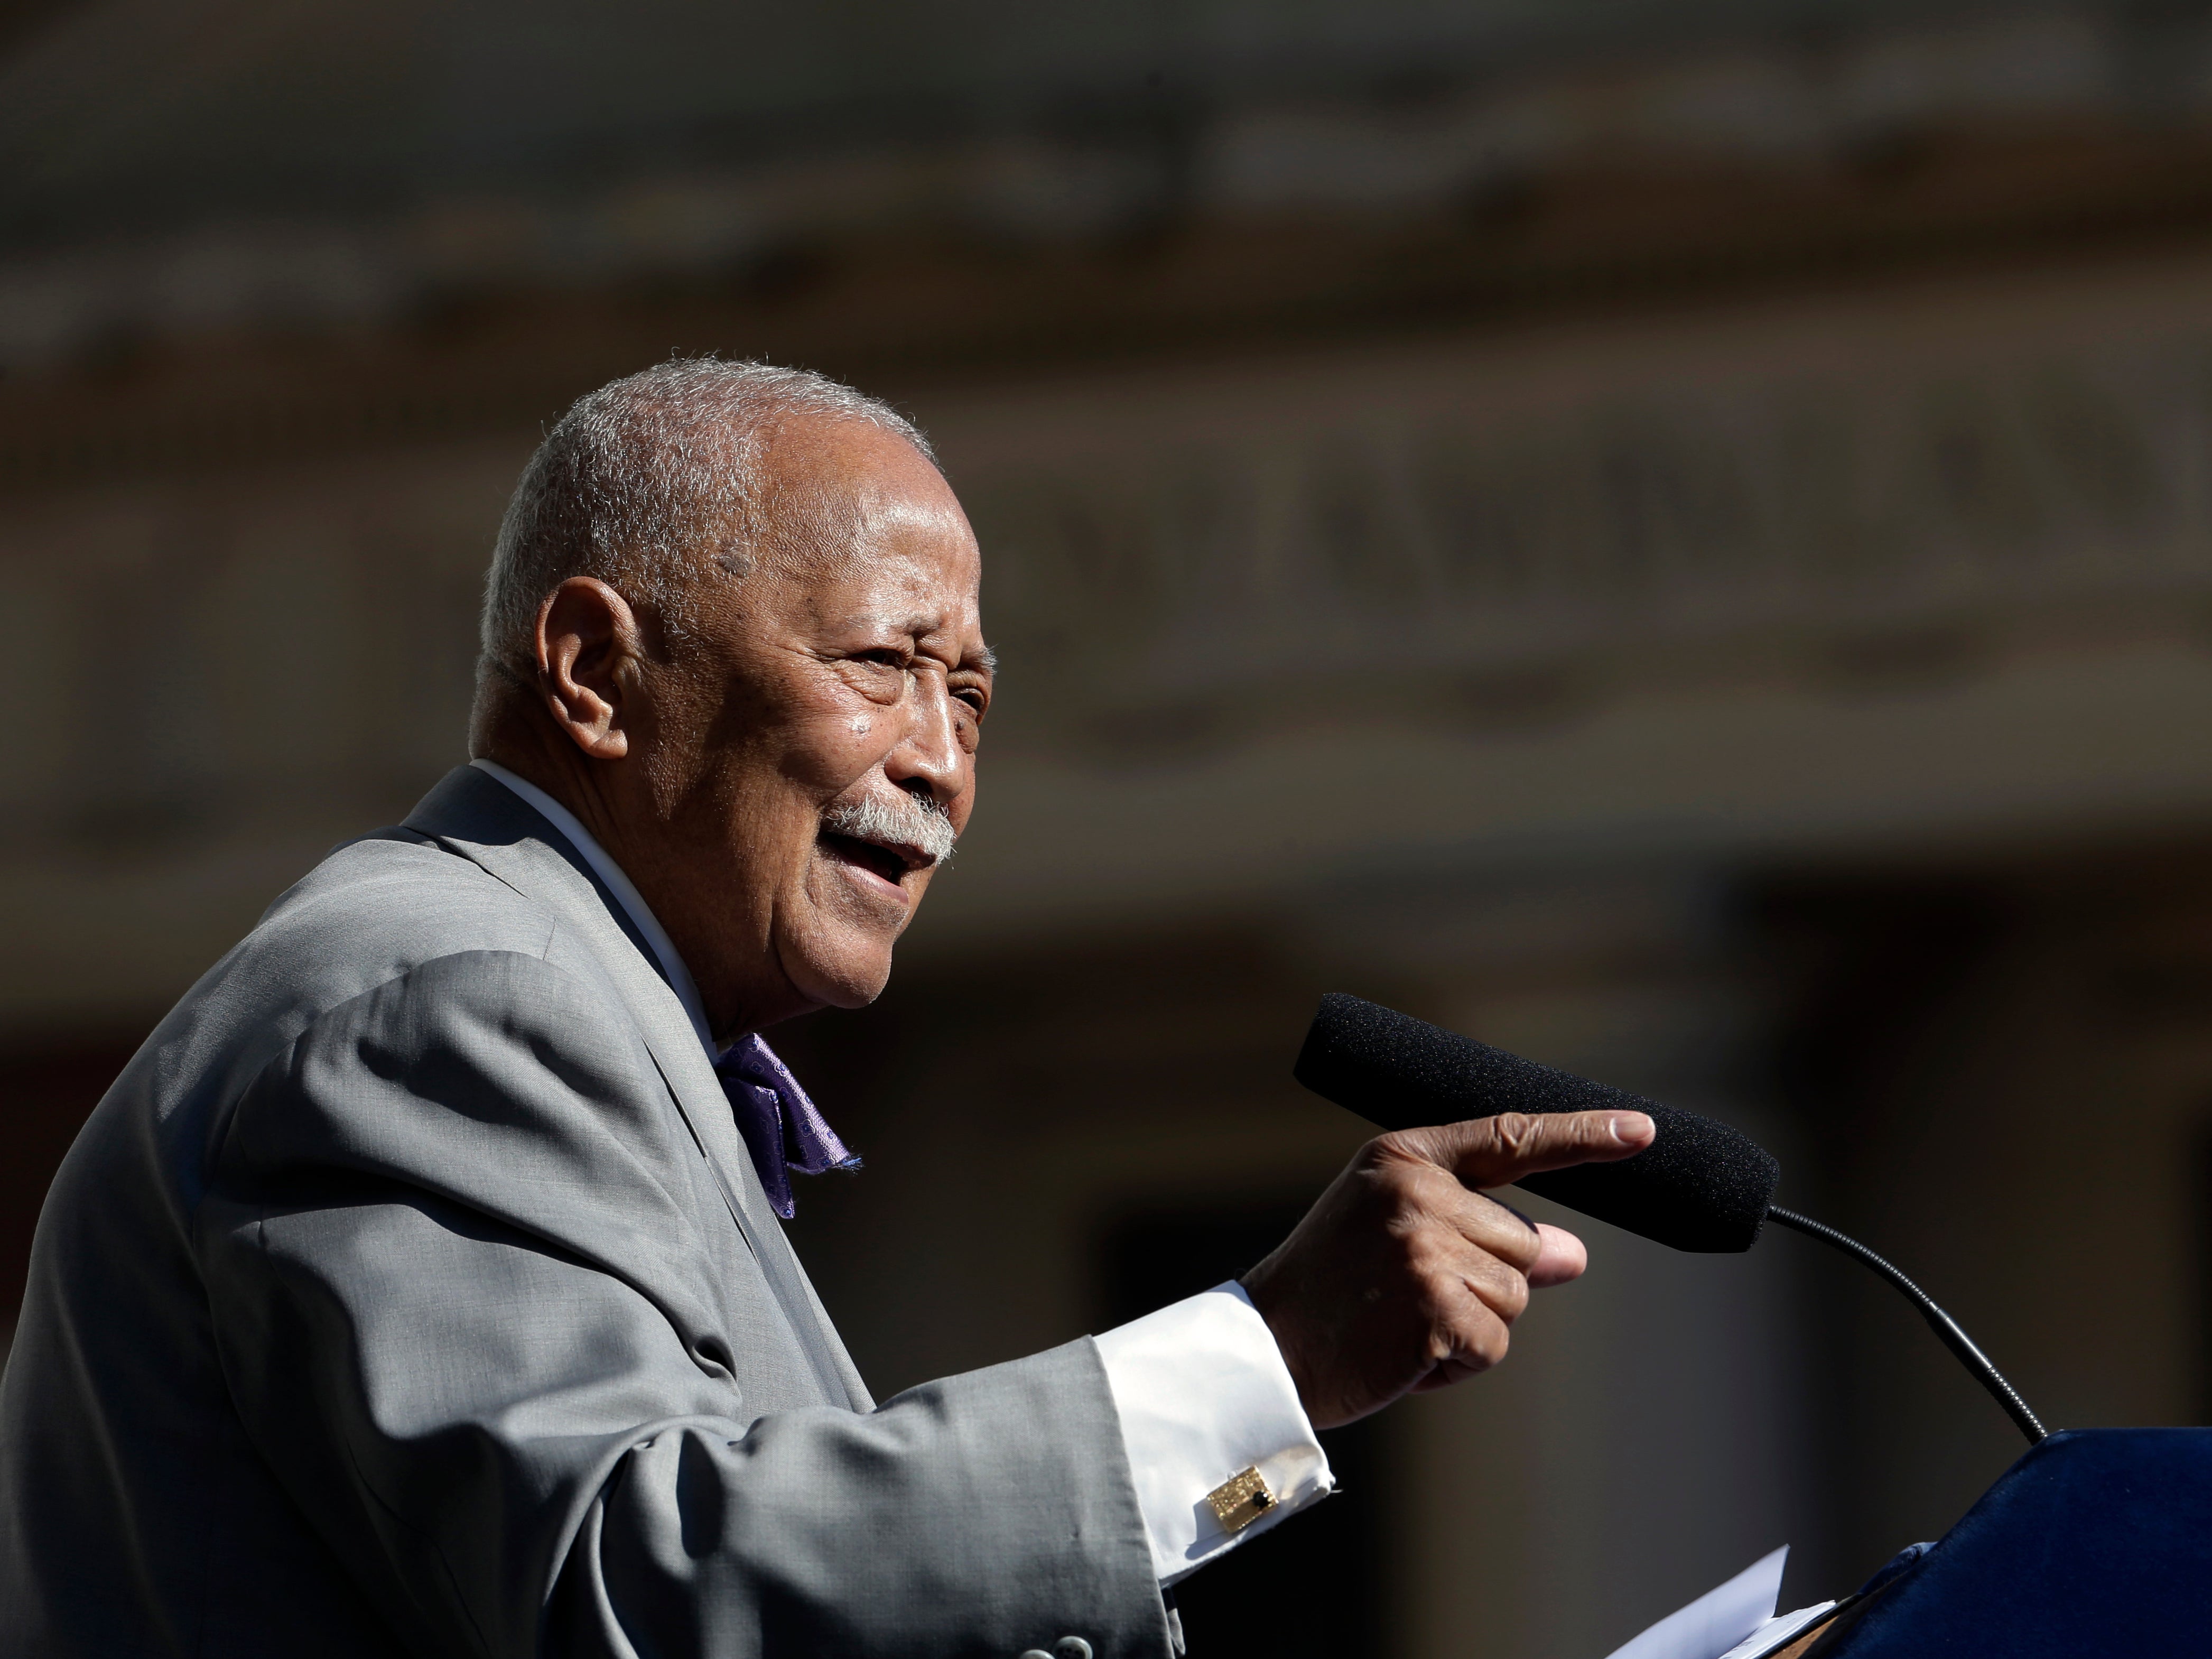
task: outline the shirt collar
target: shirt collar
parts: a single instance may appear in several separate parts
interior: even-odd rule
[[[635,927],[652,948],[665,976],[684,1007],[711,1064],[719,1064],[724,1051],[714,1042],[697,985],[665,930],[629,879],[572,811],[541,788],[495,762],[478,757],[469,763],[499,781],[546,817],[571,843],[620,903]]]

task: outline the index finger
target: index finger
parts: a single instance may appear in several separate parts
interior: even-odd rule
[[[1651,1117],[1641,1112],[1602,1110],[1547,1115],[1511,1114],[1404,1131],[1389,1138],[1430,1162],[1451,1172],[1470,1188],[1509,1185],[1526,1176],[1592,1162],[1610,1162],[1629,1158],[1650,1147],[1656,1133]]]

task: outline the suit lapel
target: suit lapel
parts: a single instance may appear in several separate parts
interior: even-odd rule
[[[410,813],[404,826],[429,836],[549,911],[584,941],[615,985],[719,1185],[732,1219],[760,1265],[797,1345],[805,1354],[827,1397],[861,1412],[872,1408],[869,1394],[784,1234],[738,1133],[729,1103],[685,1011],[622,907],[563,835],[513,791],[481,770],[464,766],[449,774]]]

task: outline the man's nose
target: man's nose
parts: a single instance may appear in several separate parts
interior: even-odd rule
[[[924,785],[940,805],[948,805],[961,792],[965,777],[966,755],[958,739],[949,689],[937,676],[918,676],[909,706],[911,714],[905,734],[884,763],[890,781],[903,787]]]

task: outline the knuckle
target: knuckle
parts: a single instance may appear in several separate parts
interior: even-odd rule
[[[1387,1224],[1395,1231],[1412,1231],[1429,1225],[1459,1190],[1452,1178],[1430,1165],[1403,1165],[1376,1172],[1372,1181],[1377,1195],[1387,1207]]]
[[[1485,1246],[1489,1253],[1513,1269],[1524,1271],[1534,1263],[1541,1251],[1542,1241],[1534,1227],[1506,1206],[1494,1205],[1486,1218],[1491,1224],[1487,1230]]]
[[[1526,1275],[1510,1264],[1486,1255],[1477,1261],[1457,1265],[1455,1288],[1466,1296],[1469,1296],[1508,1323],[1516,1319],[1526,1309],[1532,1296]]]
[[[1474,1318],[1462,1322],[1450,1334],[1452,1355],[1472,1370],[1488,1370],[1503,1361],[1510,1347],[1510,1334],[1504,1323],[1494,1318]]]
[[[1425,1146],[1415,1131],[1392,1131],[1373,1138],[1363,1146],[1358,1157],[1360,1163],[1369,1167],[1389,1167],[1407,1162],[1424,1162],[1426,1158]]]
[[[1496,1277],[1492,1297],[1486,1298],[1504,1322],[1510,1324],[1526,1310],[1531,1294],[1528,1280],[1523,1273],[1507,1267]]]
[[[1540,1137],[1542,1120],[1535,1115],[1516,1112],[1499,1114],[1492,1120],[1493,1132],[1499,1150],[1513,1158],[1529,1155]]]

